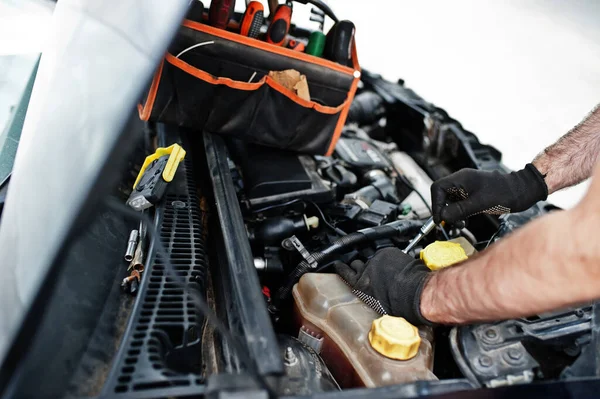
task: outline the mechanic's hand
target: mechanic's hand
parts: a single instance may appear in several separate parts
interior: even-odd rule
[[[523,211],[529,208],[539,201],[547,199],[548,189],[543,176],[532,164],[527,164],[523,170],[507,174],[497,171],[481,171],[473,169],[463,169],[434,183],[431,188],[433,217],[436,223],[443,221],[451,223],[482,213],[498,215],[506,213]]]
[[[422,291],[430,271],[421,260],[417,260],[396,248],[386,248],[379,251],[366,264],[361,261],[355,261],[348,265],[340,262],[334,265],[336,271],[351,287],[354,293],[369,306],[382,315],[387,314],[402,317],[414,325],[431,325],[431,323],[423,317],[420,311],[420,299]]]

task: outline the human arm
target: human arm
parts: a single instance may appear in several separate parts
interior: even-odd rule
[[[336,269],[358,296],[379,312],[404,317],[414,324],[455,324],[516,318],[538,314],[587,302],[600,298],[600,246],[596,244],[600,224],[600,164],[587,195],[576,208],[566,211],[555,211],[530,223],[461,264],[435,272],[429,271],[421,261],[402,253],[399,249],[390,248],[379,251],[367,263],[337,264]]]
[[[420,262],[397,252],[384,255],[381,251],[367,263],[355,265],[350,284],[353,288],[374,298],[394,315],[408,317],[409,321],[419,323],[427,322],[453,324],[490,320],[506,319],[537,314],[586,302],[600,298],[600,247],[595,241],[600,224],[600,164],[587,195],[575,209],[554,212],[530,223],[478,255],[459,265],[437,272],[428,272]],[[443,180],[452,179],[451,184],[436,182],[432,188],[434,215],[439,219],[441,209],[453,209],[457,220],[488,208],[491,201],[498,197],[518,196],[524,209],[534,204],[540,196],[578,182],[590,175],[600,144],[599,108],[597,107],[584,121],[564,137],[537,157],[534,164],[510,175],[470,170],[464,170]],[[478,190],[457,202],[444,207],[445,189],[453,187],[468,189],[473,181]],[[348,273],[348,265],[339,265],[336,269],[343,278]],[[483,209],[477,198],[485,198]],[[399,277],[409,274],[409,279]]]
[[[555,143],[548,147],[536,157],[532,163],[545,177],[545,181],[547,185],[549,194],[554,192],[577,184],[590,177],[600,153],[600,103],[584,120],[572,129]]]
[[[586,196],[576,208],[566,211],[557,211],[530,223],[494,245],[477,256],[457,266],[430,274],[424,286],[420,300],[420,308],[423,318],[435,323],[456,324],[479,321],[506,319],[537,314],[590,301],[600,297],[600,248],[596,241],[600,224],[600,166],[597,166],[591,187]]]
[[[574,185],[589,177],[600,152],[600,104],[580,123],[555,143],[547,148],[522,170],[508,174],[497,171],[492,172],[469,169],[464,169],[437,181],[431,186],[433,216],[437,223],[443,220],[452,222],[463,219],[478,213],[500,214],[525,210],[555,191]]]

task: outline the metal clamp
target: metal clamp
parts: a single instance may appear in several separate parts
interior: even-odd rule
[[[313,269],[317,268],[318,264],[318,263],[315,258],[311,255],[298,238],[294,235],[288,239],[292,244],[294,248],[298,251],[303,258],[310,266]]]

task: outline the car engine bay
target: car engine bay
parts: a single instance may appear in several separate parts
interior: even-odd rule
[[[273,395],[290,397],[327,395],[402,398],[477,389],[524,387],[591,377],[595,374],[598,312],[596,304],[526,318],[460,326],[415,327],[405,322],[386,322],[370,297],[358,296],[334,271],[335,262],[368,261],[378,250],[393,247],[404,250],[431,217],[431,183],[464,167],[507,171],[497,150],[482,143],[443,110],[427,102],[407,87],[363,71],[361,83],[335,150],[331,156],[306,155],[260,146],[209,133],[197,134],[168,124],[145,124],[146,140],[126,167],[132,172],[121,187],[129,187],[149,149],[180,144],[188,153],[169,184],[164,199],[146,213],[147,256],[136,291],[120,292],[119,284],[129,274],[119,268],[112,282],[105,277],[111,293],[104,291],[98,318],[73,367],[68,398],[85,396],[142,398],[208,395],[231,391],[245,395],[262,387],[271,387]],[[435,228],[407,254],[428,262],[427,249],[440,244],[460,249],[466,258],[487,248],[530,221],[557,208],[542,201],[527,211],[499,216],[479,214],[464,222]],[[139,226],[111,212],[96,221],[92,228],[120,232],[111,248],[118,258],[129,231]],[[76,247],[88,254],[105,253],[107,235],[94,233]],[[44,344],[44,351],[56,359],[70,352]],[[57,303],[47,320],[54,320],[72,302]],[[79,270],[80,264],[74,261],[66,270]],[[53,387],[57,378],[48,379],[47,386]],[[39,391],[33,384],[24,388]]]
[[[431,215],[430,186],[434,180],[462,167],[505,170],[495,149],[482,145],[442,110],[424,101],[400,84],[392,84],[367,73],[334,153],[331,157],[299,155],[233,141],[229,143],[229,166],[266,304],[276,333],[295,338],[320,355],[340,388],[374,387],[426,380],[466,378],[472,386],[495,387],[579,376],[591,342],[592,306],[523,319],[454,327],[418,328],[421,341],[418,353],[410,360],[393,360],[375,351],[369,343],[371,325],[380,315],[355,296],[333,269],[334,262],[367,261],[378,250],[388,247],[404,249]],[[525,223],[556,208],[545,202],[527,211],[499,217],[480,215],[465,223],[438,228],[408,253],[415,257],[434,241],[459,243],[469,257],[483,250]],[[410,130],[417,126],[423,130]]]
[[[290,1],[276,5],[271,21],[251,6],[248,13],[212,12],[197,1],[162,5],[129,1],[133,14],[102,3],[76,9],[58,1],[56,16],[73,18],[73,24],[55,23],[56,36],[41,60],[39,76],[53,78],[37,87],[37,65],[10,130],[23,131],[17,155],[9,176],[0,183],[0,235],[3,311],[0,321],[0,398],[134,398],[236,398],[391,399],[423,397],[594,397],[600,381],[600,301],[522,318],[461,325],[418,326],[387,314],[381,303],[338,275],[339,263],[367,262],[379,253],[402,250],[411,260],[421,259],[431,271],[455,266],[499,243],[533,220],[560,209],[545,200],[522,212],[501,215],[477,214],[466,220],[437,226],[432,219],[431,184],[462,169],[509,172],[498,149],[483,143],[443,109],[419,96],[401,80],[393,82],[360,67],[350,21],[339,21],[322,0],[293,0],[313,7],[310,21],[320,23],[319,32],[291,24]],[[268,39],[287,22],[291,33],[284,47],[241,34],[245,30]],[[299,49],[314,35],[313,46],[329,42],[327,58]],[[325,13],[337,26],[328,40],[323,30]],[[273,78],[289,75],[299,78],[291,89]],[[222,28],[205,23],[222,14]],[[310,95],[299,94],[310,86]]]

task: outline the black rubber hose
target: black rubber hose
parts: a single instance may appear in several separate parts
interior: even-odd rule
[[[323,251],[317,252],[311,254],[317,263],[317,267],[321,263],[329,261],[332,257],[348,248],[356,246],[369,240],[364,234],[358,233],[352,233],[337,240],[330,246]],[[305,259],[296,266],[296,267],[288,277],[284,285],[278,290],[278,298],[282,300],[286,299],[289,295],[293,286],[301,277],[312,269],[309,263]]]
[[[377,239],[388,238],[396,235],[401,236],[416,234],[423,225],[423,221],[396,221],[385,225],[361,230],[343,237],[335,241],[328,247],[323,250],[311,254],[317,263],[316,266],[323,263],[331,261],[333,257],[347,252],[351,249]],[[277,297],[277,304],[285,301],[289,296],[294,286],[303,275],[313,270],[307,260],[302,260],[288,277],[284,285],[278,290]]]

